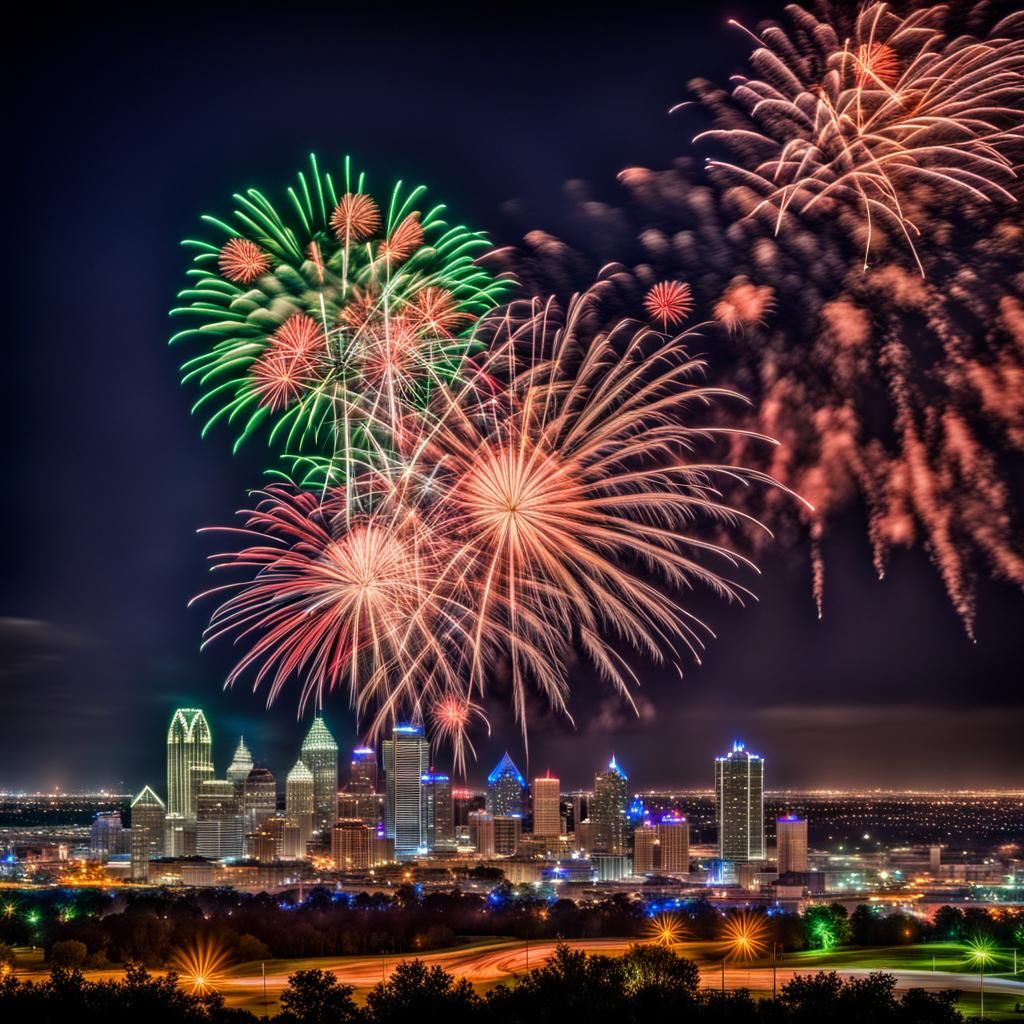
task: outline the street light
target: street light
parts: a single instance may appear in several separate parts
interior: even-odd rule
[[[980,971],[980,1016],[984,1019],[984,974],[986,962],[994,957],[994,949],[992,940],[987,937],[979,936],[968,942],[968,959],[972,962],[978,964]]]

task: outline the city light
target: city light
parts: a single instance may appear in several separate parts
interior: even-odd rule
[[[661,913],[652,917],[648,925],[646,934],[648,939],[660,945],[669,947],[681,941],[685,933],[685,929],[680,919],[675,915],[667,913]]]
[[[727,949],[727,954],[730,958],[749,960],[762,956],[767,950],[767,925],[762,915],[742,910],[728,917],[724,929],[724,943]]]
[[[217,945],[211,937],[200,937],[191,948],[180,950],[172,959],[172,966],[178,972],[183,984],[190,986],[193,994],[205,994],[215,989],[229,960],[228,952]]]

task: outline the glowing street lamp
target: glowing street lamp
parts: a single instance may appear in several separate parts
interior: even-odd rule
[[[979,966],[980,974],[980,1017],[984,1019],[984,973],[987,962],[995,957],[994,944],[990,938],[982,936],[977,936],[968,943],[967,957],[970,962]]]

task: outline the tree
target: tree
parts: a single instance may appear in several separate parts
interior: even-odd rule
[[[244,933],[238,938],[238,950],[239,958],[244,962],[271,959],[271,951],[268,945],[250,933]]]
[[[0,976],[5,976],[12,973],[16,966],[16,955],[13,947],[4,942],[0,942]]]
[[[933,919],[933,925],[935,936],[941,940],[958,940],[963,936],[964,920],[963,912],[959,908],[948,906],[942,906],[936,912]]]
[[[82,942],[75,940],[65,940],[53,943],[49,952],[49,961],[54,967],[69,968],[78,968],[84,965],[88,952],[86,945]]]
[[[367,996],[366,1007],[368,1020],[375,1024],[405,1024],[413,1020],[443,1021],[447,1024],[461,1024],[479,1019],[481,1001],[465,978],[457,980],[438,966],[428,968],[420,959],[400,963],[387,981],[377,985]]]
[[[282,1012],[276,1019],[281,1024],[346,1024],[360,1020],[360,1014],[352,998],[353,987],[341,984],[333,973],[317,969],[299,971],[288,978],[288,986],[282,994],[280,1001]]]

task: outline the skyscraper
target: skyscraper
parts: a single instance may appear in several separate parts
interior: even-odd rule
[[[167,815],[179,815],[187,823],[196,821],[196,799],[200,783],[213,775],[211,732],[203,713],[200,709],[184,708],[175,711],[168,731],[167,750]]]
[[[369,794],[377,792],[378,778],[378,768],[376,752],[372,747],[362,747],[354,749],[350,765],[350,774],[347,789],[349,793],[357,793]]]
[[[506,751],[499,763],[487,778],[487,788],[486,809],[491,814],[505,816],[515,814],[522,816],[524,812],[524,797],[526,786],[525,780]]]
[[[716,802],[719,833],[719,855],[721,859],[738,863],[763,860],[765,856],[763,799],[764,759],[747,751],[742,743],[736,741],[730,754],[716,758],[715,773]]]
[[[254,766],[252,756],[244,742],[244,738],[240,738],[239,744],[226,773],[226,778],[235,784],[240,796],[249,773]]]
[[[204,780],[197,796],[196,851],[200,857],[217,860],[242,857],[244,849],[244,838],[242,809],[234,783],[226,779],[220,780]]]
[[[147,784],[131,803],[131,878],[138,881],[144,881],[148,879],[149,860],[163,855],[166,807],[164,803]]]
[[[658,868],[661,873],[672,875],[687,875],[690,869],[689,842],[689,824],[686,818],[675,814],[665,814],[657,824],[658,836],[658,848],[660,859]]]
[[[592,842],[594,851],[611,854],[620,855],[627,853],[627,812],[628,800],[626,775],[617,764],[613,755],[607,770],[596,772],[593,798],[590,803],[590,820],[592,824]]]
[[[314,777],[314,832],[328,842],[335,819],[338,785],[338,746],[327,728],[321,715],[317,714],[301,746],[301,758]]]
[[[778,817],[776,823],[777,853],[777,869],[780,875],[792,872],[803,873],[809,871],[808,852],[808,822],[793,814]]]
[[[422,796],[422,813],[423,819],[421,829],[424,844],[430,852],[455,849],[454,809],[450,776],[431,772],[421,776]]]
[[[125,836],[120,811],[95,813],[92,823],[90,837],[90,859],[104,863],[112,856],[128,852],[127,846],[131,836]]]
[[[496,843],[494,817],[488,812],[484,810],[479,810],[468,813],[468,823],[469,841],[480,857],[494,857],[496,850]]]
[[[277,798],[276,781],[272,773],[267,768],[255,767],[250,770],[243,787],[242,809],[244,821],[244,836],[255,836],[260,830],[266,820],[275,816],[277,812]],[[246,855],[254,855],[254,841],[247,840]]]
[[[549,772],[544,778],[534,778],[532,789],[533,819],[533,834],[539,837],[552,838],[561,834],[561,812],[560,779],[551,777]]]
[[[286,777],[285,815],[288,821],[299,829],[298,849],[297,856],[305,858],[307,846],[313,836],[315,812],[315,794],[314,777],[304,762],[300,758]]]
[[[509,815],[493,815],[492,820],[494,835],[494,852],[499,855],[512,856],[518,852],[520,843],[522,826],[522,817],[519,813]]]
[[[427,846],[422,827],[423,822],[421,777],[429,772],[430,758],[430,747],[421,725],[395,725],[392,730],[392,737],[382,743],[386,793],[385,818],[385,835],[394,841],[395,855],[398,860],[414,857]]]

